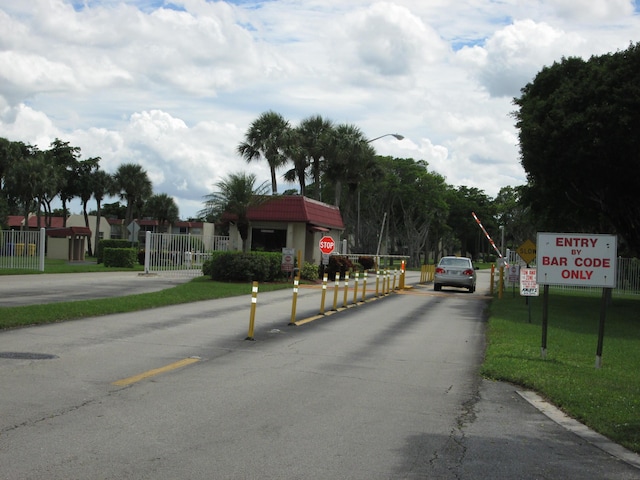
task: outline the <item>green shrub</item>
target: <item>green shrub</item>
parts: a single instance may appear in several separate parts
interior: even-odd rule
[[[104,261],[105,268],[106,267],[134,268],[136,262],[137,252],[135,248],[112,248],[108,247],[103,249]]]
[[[252,281],[265,282],[283,279],[284,275],[281,269],[282,255],[277,252],[220,252],[212,257],[210,265],[206,265],[207,272],[210,272],[213,281]]]
[[[128,240],[122,239],[105,239],[99,241],[98,246],[96,253],[97,261],[98,264],[103,263],[104,259],[104,255],[103,252],[105,248],[122,249],[128,249],[132,247],[132,243]]]
[[[305,262],[300,272],[300,277],[305,280],[314,281],[319,278],[319,270],[318,265],[309,262]]]

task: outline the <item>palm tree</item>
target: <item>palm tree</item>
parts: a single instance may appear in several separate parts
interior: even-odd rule
[[[287,133],[290,129],[290,124],[283,116],[273,111],[267,111],[259,116],[250,126],[245,135],[245,141],[240,144],[237,148],[238,153],[249,162],[260,159],[262,156],[266,159],[269,165],[271,173],[271,179],[272,195],[277,194],[277,189],[276,170],[287,162],[288,158],[284,150],[287,138]]]
[[[179,210],[175,200],[166,193],[152,195],[145,204],[145,212],[150,216],[157,220],[160,226],[164,226],[166,227],[179,219]]]
[[[99,240],[99,234],[102,212],[101,204],[104,197],[114,192],[113,177],[105,171],[98,169],[92,173],[91,182],[93,196],[96,202],[96,230],[94,233],[94,251],[97,252]]]
[[[256,178],[254,174],[237,173],[230,175],[216,184],[218,191],[205,196],[205,208],[198,213],[199,216],[210,219],[220,219],[224,213],[235,217],[237,227],[242,240],[242,248],[244,252],[248,251],[247,244],[249,229],[248,211],[251,207],[259,205],[265,201],[265,196],[268,191],[268,182],[256,186]]]
[[[296,130],[300,138],[299,143],[306,156],[307,163],[311,168],[311,176],[313,179],[315,198],[322,201],[321,177],[322,167],[322,161],[324,160],[328,139],[333,131],[334,125],[332,121],[319,115],[313,115],[302,120]]]
[[[305,197],[306,191],[306,187],[307,169],[309,165],[308,157],[306,152],[302,145],[302,138],[298,129],[292,129],[287,136],[284,147],[287,156],[293,163],[293,167],[284,174],[283,177],[286,181],[291,182],[298,181],[299,187],[299,194]]]
[[[81,200],[85,225],[88,229],[90,227],[87,209],[87,205],[93,194],[92,175],[99,167],[100,156],[79,162],[77,171],[78,171],[76,179],[77,185],[74,189]],[[88,241],[88,255],[93,257],[91,241]],[[100,226],[96,225],[96,230],[98,230]]]
[[[59,195],[62,203],[63,215],[63,226],[66,226],[67,214],[67,203],[72,199],[78,195],[78,185],[80,148],[70,146],[69,142],[64,142],[57,138],[50,144],[50,148],[46,153],[51,162],[60,170],[60,184]]]
[[[127,164],[121,164],[113,176],[115,189],[121,200],[126,200],[127,204],[126,223],[127,227],[133,220],[134,209],[138,214],[141,210],[140,207],[152,194],[152,184],[145,170],[138,164],[129,163]]]
[[[371,146],[362,132],[357,126],[349,124],[341,124],[334,128],[328,139],[326,146],[324,171],[327,179],[332,182],[334,189],[334,205],[340,206],[343,183],[347,183],[352,191],[357,190],[357,186],[373,162],[375,151]]]

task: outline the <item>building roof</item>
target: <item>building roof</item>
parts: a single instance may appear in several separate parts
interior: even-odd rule
[[[305,197],[297,195],[283,195],[269,198],[262,204],[258,206],[250,208],[247,215],[249,220],[254,222],[259,221],[282,222],[303,222],[308,224],[312,227],[329,228],[343,230],[344,226],[343,220],[338,207]]]
[[[91,237],[91,231],[89,228],[80,226],[70,226],[72,227],[60,228],[55,228],[47,229],[46,233],[48,236],[55,237],[84,236]]]
[[[48,228],[47,220],[43,214],[40,218],[40,223],[38,226],[38,216],[31,214],[28,218],[27,228],[35,228],[44,227]],[[18,215],[19,216],[11,215],[8,218],[8,226],[16,228],[24,225],[24,216]],[[51,228],[61,228],[63,224],[63,217],[51,217]]]

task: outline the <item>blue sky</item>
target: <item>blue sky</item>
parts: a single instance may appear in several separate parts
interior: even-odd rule
[[[307,116],[319,114],[338,123],[354,123],[371,138],[396,131],[406,137],[400,142],[388,136],[374,143],[379,154],[426,160],[430,169],[444,175],[450,184],[480,188],[493,197],[501,187],[526,183],[519,159],[512,100],[542,67],[569,55],[587,57],[623,49],[640,40],[639,2],[626,0],[487,0],[402,0],[377,2],[362,0],[293,0],[210,2],[204,0],[140,1],[98,0],[0,0],[0,137],[27,142],[45,149],[56,137],[80,147],[84,158],[100,156],[102,169],[112,173],[123,162],[138,162],[147,170],[157,192],[174,196],[184,219],[195,214],[216,182],[229,173],[249,170],[265,181],[269,178],[266,164],[247,164],[234,152],[252,120],[266,110],[276,110],[294,125]],[[280,180],[281,189],[296,187]]]

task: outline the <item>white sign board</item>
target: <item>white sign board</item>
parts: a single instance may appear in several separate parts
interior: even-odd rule
[[[282,256],[281,269],[288,272],[293,271],[295,263],[295,249],[291,248],[282,248]]]
[[[617,248],[617,236],[608,235],[570,233],[538,233],[537,238],[536,262],[537,268],[537,280],[539,284],[547,285],[551,284],[611,288],[615,288],[616,284]]]
[[[520,270],[520,296],[539,296],[539,288],[538,284],[536,280],[536,268],[524,268]]]
[[[508,269],[508,282],[514,284],[518,282],[519,281],[520,273],[520,265],[510,265]]]

